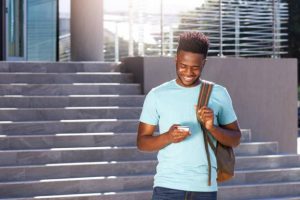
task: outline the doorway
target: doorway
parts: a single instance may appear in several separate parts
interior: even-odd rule
[[[26,36],[26,0],[6,0],[6,60],[15,61],[21,61],[27,59],[25,58],[26,52],[25,53],[26,48],[26,44],[25,40]]]

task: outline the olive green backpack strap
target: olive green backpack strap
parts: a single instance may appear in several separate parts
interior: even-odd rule
[[[213,86],[213,84],[205,81],[201,81],[201,83],[202,83],[198,101],[197,110],[204,106],[207,106],[211,93]],[[208,143],[210,143],[211,142],[208,135],[208,132],[198,117],[198,114],[196,115],[199,122],[203,131],[204,137],[204,142],[206,153],[207,158],[208,162],[208,184],[210,187],[211,183],[211,164],[210,155],[208,147]]]

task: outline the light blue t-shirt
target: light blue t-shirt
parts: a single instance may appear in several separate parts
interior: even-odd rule
[[[148,94],[144,102],[143,109],[140,118],[141,122],[152,125],[159,125],[159,130],[160,134],[167,132],[173,124],[177,124],[189,126],[192,135],[179,143],[173,143],[158,151],[158,163],[154,180],[154,187],[158,186],[168,188],[180,190],[205,192],[212,191],[217,191],[216,172],[217,165],[215,156],[212,150],[210,149],[212,172],[212,179],[211,186],[208,185],[208,163],[206,155],[202,130],[196,118],[196,111],[194,107],[197,103],[200,90],[201,84],[190,88],[183,87],[176,83],[176,80],[172,80],[152,89]],[[234,122],[237,118],[233,108],[231,99],[226,89],[220,85],[214,84],[208,105],[214,112],[214,123],[217,125],[221,124],[224,125]]]

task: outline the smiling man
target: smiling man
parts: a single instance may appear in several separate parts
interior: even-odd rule
[[[206,128],[211,134],[214,141],[216,140],[225,145],[235,147],[240,143],[241,133],[238,124],[236,115],[233,108],[231,99],[226,88],[215,83],[207,107],[203,107],[198,110],[194,107],[197,103],[201,85],[201,74],[205,65],[209,44],[207,37],[203,33],[197,32],[186,32],[181,35],[179,41],[176,58],[176,70],[177,78],[152,89],[147,95],[145,100],[140,118],[140,123],[138,128],[137,145],[141,151],[158,151],[158,163],[155,177],[154,178],[154,186],[152,200],[217,200],[217,192],[216,171],[217,165],[214,153],[210,150],[212,176],[211,185],[208,185],[208,163],[205,148],[202,129],[197,120],[197,115]],[[153,135],[157,126],[159,126],[160,135]]]

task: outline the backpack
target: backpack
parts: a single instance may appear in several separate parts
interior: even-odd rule
[[[204,141],[209,170],[208,179],[208,185],[211,185],[211,166],[210,155],[208,150],[208,146],[209,144],[215,154],[217,162],[217,181],[220,182],[226,181],[234,177],[234,173],[235,159],[235,155],[232,147],[226,146],[222,144],[217,141],[217,143],[215,147],[214,145],[209,135],[211,135],[210,134],[203,124],[201,124],[200,120],[197,114],[197,118],[200,124],[203,131],[204,137]],[[214,84],[206,81],[201,81],[202,83],[198,101],[197,110],[203,106],[207,106],[211,92]]]

